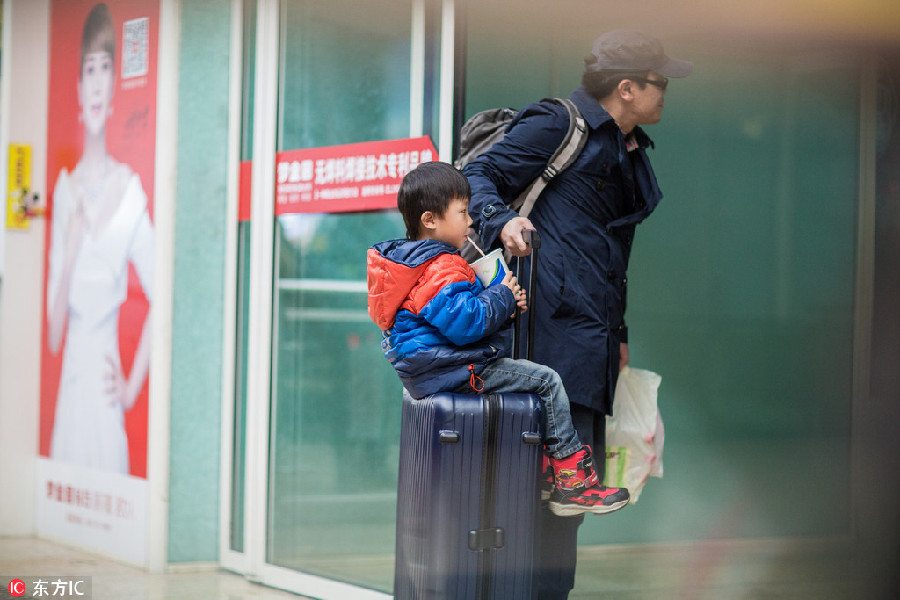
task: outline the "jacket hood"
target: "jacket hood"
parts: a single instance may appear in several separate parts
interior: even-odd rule
[[[378,243],[367,251],[368,312],[371,318],[384,331],[393,326],[398,311],[430,261],[443,253],[455,253],[459,251],[449,244],[435,240],[412,241],[399,239]]]

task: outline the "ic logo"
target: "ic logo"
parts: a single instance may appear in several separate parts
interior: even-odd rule
[[[25,595],[26,589],[26,583],[19,579],[14,579],[9,582],[8,587],[8,591],[11,596],[16,597],[20,597]]]

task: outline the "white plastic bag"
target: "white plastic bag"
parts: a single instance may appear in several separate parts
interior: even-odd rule
[[[630,493],[630,503],[636,503],[649,476],[663,477],[662,457],[664,430],[657,403],[657,392],[662,378],[654,372],[626,366],[620,373],[615,392],[612,416],[607,417],[606,432],[606,469],[603,484],[609,487],[626,487]]]

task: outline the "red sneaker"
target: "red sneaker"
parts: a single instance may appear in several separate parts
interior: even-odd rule
[[[630,496],[626,488],[608,488],[601,485],[593,467],[592,453],[589,446],[583,446],[581,450],[570,456],[563,459],[549,459],[554,475],[555,484],[552,489],[549,498],[550,510],[558,516],[574,516],[588,512],[596,514],[604,514],[621,509],[628,503]]]
[[[554,479],[553,470],[550,464],[549,459],[546,455],[543,455],[543,466],[539,478],[541,494],[541,499],[544,503],[549,500],[554,484]]]

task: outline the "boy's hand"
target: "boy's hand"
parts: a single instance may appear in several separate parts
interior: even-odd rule
[[[518,287],[517,279],[510,270],[506,274],[500,283],[500,284],[506,286],[512,291],[515,297],[516,291],[515,287]]]
[[[507,286],[512,292],[517,304],[519,313],[523,313],[527,308],[527,304],[526,293],[517,282],[517,278],[510,272],[508,272],[501,283],[503,285]],[[514,318],[515,314],[511,316]]]
[[[519,291],[519,295],[516,296],[518,309],[520,314],[526,312],[527,308],[527,304],[526,291],[520,288]]]

